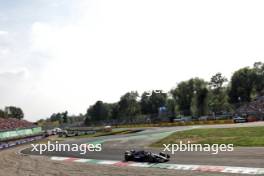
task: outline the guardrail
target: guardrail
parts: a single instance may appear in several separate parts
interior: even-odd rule
[[[42,136],[34,136],[36,137],[32,137],[20,139],[10,141],[2,142],[0,144],[0,150],[12,147],[17,145],[24,144],[30,142],[31,142],[42,139],[44,137]]]

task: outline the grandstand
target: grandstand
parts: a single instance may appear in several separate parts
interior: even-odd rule
[[[13,118],[4,119],[6,118],[0,118],[0,131],[5,130],[10,130],[18,128],[29,128],[34,126],[34,124],[25,120],[20,120]]]
[[[257,118],[259,120],[264,120],[264,96],[261,96],[252,101],[244,105],[243,105],[237,109],[237,113],[245,116],[253,116]]]
[[[1,149],[24,143],[29,142],[43,138],[42,137],[42,131],[41,127],[38,127],[32,123],[25,120],[20,120],[12,118],[0,118],[0,149]]]

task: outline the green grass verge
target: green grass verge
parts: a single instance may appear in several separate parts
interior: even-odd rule
[[[207,125],[224,124],[230,124],[234,123],[232,119],[228,119],[230,120],[214,120],[202,121],[198,121],[180,122],[172,122],[174,123],[169,122],[165,122],[154,124],[135,124],[121,125],[115,127],[119,128],[133,128],[150,127],[163,127],[180,126],[186,126],[203,125]]]
[[[103,136],[116,135],[127,134],[131,133],[135,133],[140,131],[142,130],[115,130],[111,132],[98,132],[94,134],[90,134],[77,136],[67,137],[70,138],[87,138],[98,137]]]
[[[163,144],[177,144],[181,141],[186,144],[189,140],[191,143],[202,144],[234,144],[234,146],[264,146],[264,127],[240,127],[238,128],[218,128],[200,129],[196,129],[185,131],[173,133],[173,134],[151,145],[153,147],[163,147]]]
[[[95,137],[103,136],[116,135],[126,134],[135,133],[142,131],[143,130],[118,130],[120,131],[106,132],[95,134]]]

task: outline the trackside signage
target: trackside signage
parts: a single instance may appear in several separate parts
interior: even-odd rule
[[[27,136],[37,134],[41,132],[42,131],[41,127],[36,127],[34,128],[28,129],[24,129],[9,131],[0,132],[0,140],[4,140],[5,139],[17,137],[22,136]]]

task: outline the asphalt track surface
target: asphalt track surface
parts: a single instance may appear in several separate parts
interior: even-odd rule
[[[250,124],[243,124],[221,125],[199,126],[170,127],[154,128],[148,128],[143,131],[136,133],[121,135],[108,136],[86,139],[87,138],[73,140],[69,141],[64,141],[63,143],[73,144],[102,143],[102,151],[98,152],[89,152],[83,155],[78,152],[60,152],[56,151],[52,152],[45,152],[41,155],[51,156],[70,157],[91,159],[108,160],[117,160],[122,161],[125,150],[136,149],[142,150],[143,149],[154,152],[159,153],[163,149],[150,148],[146,146],[174,132],[192,129],[195,128],[218,128],[229,127],[252,126],[260,126],[264,125],[263,123],[252,123]],[[171,156],[169,163],[182,164],[214,165],[223,166],[253,167],[263,168],[264,164],[264,147],[243,147],[239,148],[235,148],[233,152],[221,152],[215,155],[207,152],[177,152]],[[25,154],[36,155],[40,155],[39,152],[32,152],[31,149],[33,148],[28,148],[20,151]]]

